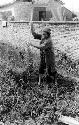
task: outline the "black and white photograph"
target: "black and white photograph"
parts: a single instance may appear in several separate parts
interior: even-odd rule
[[[79,1],[77,0],[0,0],[0,125],[79,125]]]

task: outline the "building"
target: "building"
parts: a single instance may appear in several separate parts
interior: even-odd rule
[[[37,2],[34,4],[33,11],[33,20],[40,21],[44,20],[45,21],[53,20],[54,21],[61,21],[62,20],[61,9],[61,8],[63,4],[62,2],[55,0],[48,0],[48,2]]]
[[[30,21],[32,16],[32,20],[35,21],[50,21],[48,20],[55,21],[63,21],[63,20],[65,21],[69,19],[70,21],[72,17],[71,14],[72,16],[72,12],[70,10],[69,13],[70,11],[70,15],[68,12],[65,12],[69,10],[67,8],[66,10],[64,6],[63,8],[63,4],[64,4],[62,1],[58,0],[36,0],[35,2],[31,2],[31,0],[29,0],[29,2],[26,1],[28,0],[18,0],[14,1],[14,2],[0,7],[0,20],[15,21],[13,20],[18,21]],[[68,18],[66,17],[71,16]],[[7,14],[10,13],[9,15]],[[3,16],[4,15],[6,16]]]
[[[62,17],[63,17],[63,21],[73,21],[74,18],[78,16],[72,12],[68,9],[63,6],[61,9]]]
[[[12,3],[11,3],[4,5],[0,6],[0,20],[4,20],[7,21],[11,20],[14,21],[15,20],[14,17],[15,19],[14,8],[15,2]]]

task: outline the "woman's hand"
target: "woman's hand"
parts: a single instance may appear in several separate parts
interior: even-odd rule
[[[31,31],[32,33],[36,31],[35,30],[33,26],[33,22],[31,22]]]

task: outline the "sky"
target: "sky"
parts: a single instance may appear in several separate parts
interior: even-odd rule
[[[78,12],[79,12],[79,0],[61,0],[66,4],[64,6],[71,10],[71,11]],[[15,0],[0,0],[0,5],[3,5],[13,1]]]
[[[66,4],[64,6],[68,8],[70,10],[75,12],[79,12],[79,0],[61,0]]]

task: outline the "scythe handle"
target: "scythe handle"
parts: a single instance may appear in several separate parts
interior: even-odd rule
[[[30,40],[31,36],[31,26],[33,15],[33,7],[31,11],[31,16],[29,24],[30,28],[29,39],[29,44],[31,42],[31,38]],[[33,6],[33,3],[32,4]]]

